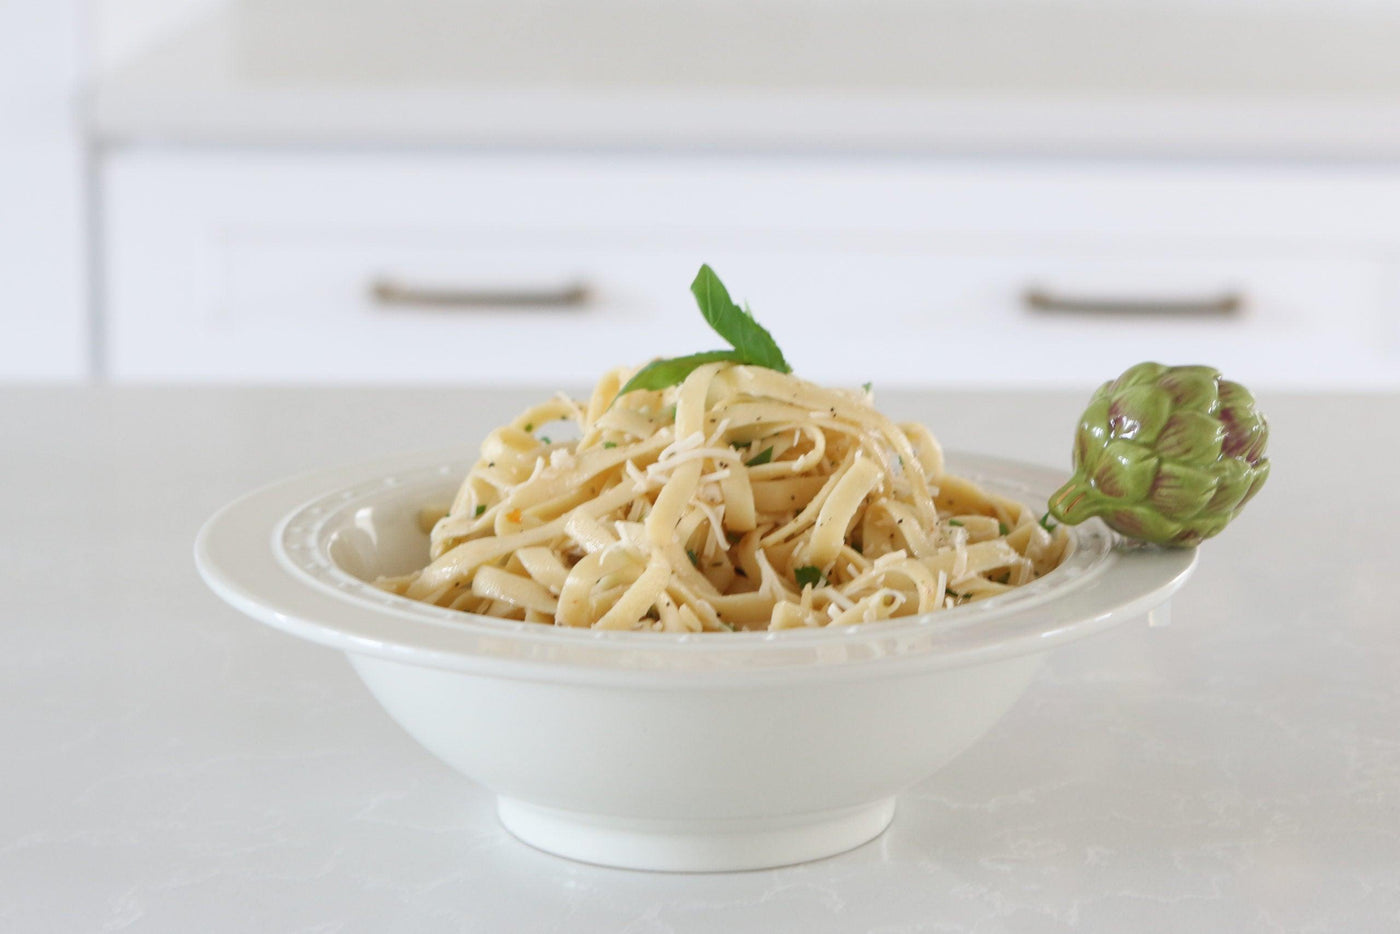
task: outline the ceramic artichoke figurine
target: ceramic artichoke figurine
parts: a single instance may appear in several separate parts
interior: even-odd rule
[[[1221,379],[1218,370],[1204,366],[1173,367],[1142,362],[1098,389],[1080,420],[1073,455],[1075,474],[1049,501],[1050,514],[1071,525],[1097,515],[1122,535],[1166,546],[1192,546],[1219,533],[1260,489],[1269,474],[1269,461],[1264,457],[1269,429],[1250,392],[1239,384]]]

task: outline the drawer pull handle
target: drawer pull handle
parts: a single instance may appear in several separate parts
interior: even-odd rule
[[[1151,316],[1229,317],[1239,314],[1246,303],[1243,294],[1232,291],[1213,297],[1172,299],[1089,297],[1063,294],[1039,287],[1030,287],[1022,295],[1023,302],[1031,310],[1042,313],[1090,314],[1102,315]]]
[[[570,283],[558,288],[534,288],[507,289],[448,287],[434,287],[406,284],[390,278],[378,278],[370,283],[370,292],[375,302],[385,306],[406,306],[469,310],[498,308],[545,309],[583,309],[592,298],[592,291],[587,284],[580,282]]]

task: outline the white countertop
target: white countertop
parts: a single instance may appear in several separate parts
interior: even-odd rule
[[[1175,601],[1170,627],[1127,626],[1058,651],[1019,705],[974,749],[901,797],[893,826],[873,843],[829,860],[779,870],[721,875],[656,875],[590,867],[543,854],[513,840],[495,821],[490,794],[435,761],[383,715],[339,654],[261,627],[222,604],[197,580],[190,553],[195,530],[212,511],[241,492],[292,472],[471,439],[524,404],[532,394],[413,390],[34,389],[0,388],[0,560],[6,586],[1,622],[13,641],[0,663],[0,929],[18,931],[544,931],[1060,932],[1236,934],[1391,931],[1400,925],[1400,625],[1395,589],[1399,396],[1266,396],[1274,471],[1269,486],[1229,532],[1204,547],[1200,569]],[[949,447],[1064,464],[1079,394],[936,394],[882,397],[888,412],[926,420]]]
[[[92,90],[89,119],[104,142],[606,148],[1168,157],[1395,158],[1400,151],[1400,11],[1378,4],[1010,2],[864,2],[569,0],[357,0],[246,0],[216,7],[161,44],[98,77]]]

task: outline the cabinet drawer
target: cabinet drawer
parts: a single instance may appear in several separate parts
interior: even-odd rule
[[[803,375],[842,383],[1087,384],[1142,359],[1213,363],[1241,379],[1272,386],[1393,380],[1395,341],[1387,329],[1388,271],[1382,255],[1323,240],[1181,232],[1181,216],[1146,198],[1135,227],[1100,216],[1101,231],[1085,229],[1086,213],[1061,217],[1060,231],[1006,207],[1002,196],[934,178],[904,187],[938,223],[879,207],[902,193],[889,178],[839,179],[850,209],[794,226],[803,197],[831,198],[833,179],[820,178],[765,199],[743,174],[719,179],[712,168],[681,166],[634,181],[611,169],[565,177],[542,172],[533,190],[519,168],[423,163],[426,179],[394,167],[345,165],[326,155],[326,173],[308,173],[305,165],[187,165],[162,173],[137,160],[109,170],[110,366],[116,378],[586,383],[607,367],[716,346],[696,311],[687,287],[701,261],[713,265],[740,300],[748,299]],[[745,190],[754,196],[742,213],[730,194],[707,208],[703,192]],[[1083,197],[1106,197],[1088,180],[1078,180]]]

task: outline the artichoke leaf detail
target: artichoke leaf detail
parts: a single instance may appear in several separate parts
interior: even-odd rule
[[[1222,379],[1218,371],[1208,366],[1168,366],[1157,363],[1138,364],[1097,390],[1079,422],[1073,449],[1074,476],[1049,500],[1049,514],[1071,526],[1096,515],[1123,536],[1169,547],[1191,547],[1221,532],[1263,485],[1270,471],[1266,454],[1269,428],[1251,393],[1242,384]]]

